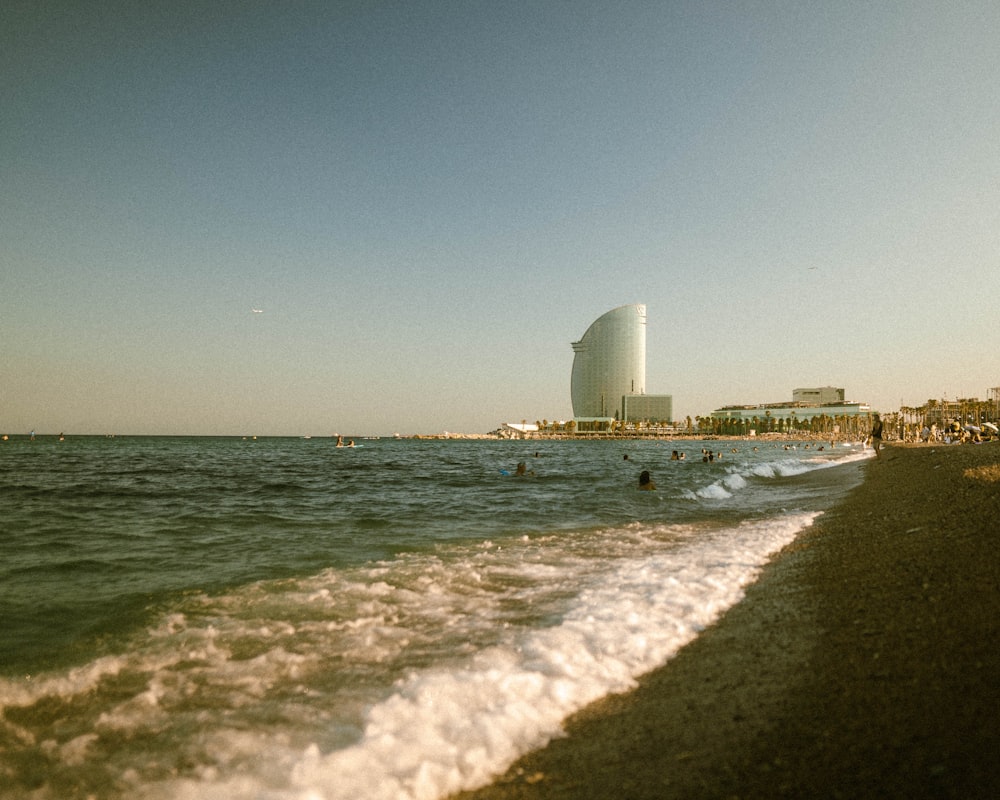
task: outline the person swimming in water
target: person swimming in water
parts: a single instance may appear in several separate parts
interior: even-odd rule
[[[652,480],[649,471],[645,470],[640,473],[638,487],[640,490],[649,491],[656,489],[655,485]]]

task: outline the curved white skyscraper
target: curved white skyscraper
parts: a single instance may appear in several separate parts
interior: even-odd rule
[[[643,303],[618,307],[604,314],[591,324],[582,338],[571,344],[575,353],[571,379],[571,399],[575,418],[610,418],[617,414],[623,419],[623,396],[645,394],[646,332],[646,307]]]

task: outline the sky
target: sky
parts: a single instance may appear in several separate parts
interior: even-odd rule
[[[1000,384],[996,302],[1000,255],[1000,4],[993,2],[591,2],[429,2],[60,2],[5,0],[0,18],[0,433],[372,435],[491,431],[505,421],[570,419],[571,346],[603,312],[630,302],[647,305],[647,393],[673,394],[676,419],[709,413],[722,405],[789,401],[794,387],[834,386],[884,412],[936,398],[981,397]]]

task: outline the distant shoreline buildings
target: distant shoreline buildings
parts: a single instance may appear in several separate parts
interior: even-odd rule
[[[870,404],[844,401],[845,389],[827,386],[814,388],[798,388],[793,390],[791,402],[781,402],[750,405],[737,405],[725,406],[711,412],[707,419],[712,432],[734,435],[752,435],[756,433],[768,433],[794,431],[827,431],[857,434],[869,428],[872,412]],[[707,427],[700,424],[699,428]]]
[[[845,388],[829,386],[793,388],[791,401],[728,405],[704,415],[678,422],[673,419],[673,395],[646,394],[646,304],[632,304],[616,307],[597,318],[579,340],[571,343],[574,354],[570,385],[573,419],[551,423],[547,420],[503,424],[496,435],[520,438],[554,435],[643,435],[720,435],[743,436],[801,433],[816,434],[867,435],[874,411],[868,403],[845,401]],[[916,427],[956,420],[977,425],[982,421],[1000,418],[1000,386],[990,390],[990,400],[929,401],[919,408],[902,407],[899,412],[882,412],[888,428],[898,430],[901,439]]]
[[[643,303],[621,306],[605,313],[590,325],[580,340],[572,343],[574,358],[571,375],[571,398],[576,430],[606,430],[614,423],[656,422],[670,424],[673,414],[672,395],[646,395],[646,307]]]

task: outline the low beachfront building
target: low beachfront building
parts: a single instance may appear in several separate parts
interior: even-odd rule
[[[810,405],[802,403],[774,403],[754,405],[728,406],[717,409],[707,418],[701,418],[699,427],[718,434],[749,435],[768,433],[804,432],[861,435],[870,430],[872,410],[870,405],[863,403],[834,403],[822,405]]]
[[[510,423],[504,422],[498,432],[501,437],[508,438],[529,438],[538,434],[540,430],[540,425],[526,422],[518,423]]]

